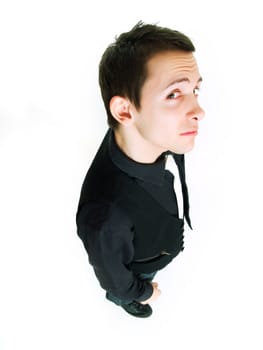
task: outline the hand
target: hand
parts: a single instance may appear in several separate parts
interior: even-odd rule
[[[150,298],[144,301],[139,302],[142,304],[146,304],[150,303],[154,301],[159,297],[161,293],[160,289],[158,289],[158,283],[154,282],[152,282],[153,292]]]

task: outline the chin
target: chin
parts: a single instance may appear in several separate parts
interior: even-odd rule
[[[194,144],[190,144],[192,145],[189,145],[185,147],[177,148],[178,147],[173,147],[172,146],[171,151],[177,154],[184,154],[189,152],[192,151],[193,147],[194,149]]]
[[[193,144],[192,146],[187,149],[184,153],[188,153],[193,150],[194,146]]]

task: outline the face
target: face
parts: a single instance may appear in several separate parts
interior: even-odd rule
[[[168,51],[154,56],[148,63],[148,77],[142,88],[141,95],[141,105],[139,110],[134,109],[134,124],[141,137],[155,150],[159,153],[169,150],[176,153],[181,154],[188,152],[193,148],[198,129],[198,123],[204,116],[204,112],[199,105],[198,100],[198,91],[200,87],[201,80],[196,61],[192,53]]]

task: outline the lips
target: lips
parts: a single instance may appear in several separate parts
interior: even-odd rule
[[[189,130],[189,131],[182,133],[179,134],[182,136],[196,136],[198,134],[198,130]]]

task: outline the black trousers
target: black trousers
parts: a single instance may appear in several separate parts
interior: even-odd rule
[[[122,305],[127,304],[127,303],[115,296],[108,292],[106,292],[106,298],[110,301],[116,304],[117,305]],[[151,282],[155,276],[157,272],[152,272],[154,273],[142,273],[138,275],[139,279],[146,281],[147,281]]]

